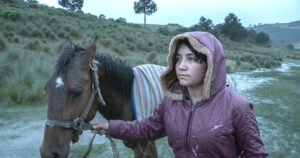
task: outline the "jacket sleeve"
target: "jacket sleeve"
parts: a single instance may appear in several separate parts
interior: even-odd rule
[[[242,153],[241,158],[263,158],[268,156],[264,148],[262,140],[261,140],[259,131],[256,119],[254,114],[252,110],[253,106],[251,103],[246,106],[240,107],[238,114],[237,114],[235,127],[236,131],[236,136],[239,147],[242,149]]]
[[[154,140],[160,137],[165,133],[163,117],[164,113],[164,107],[163,109],[164,104],[164,100],[162,100],[158,107],[155,109],[153,115],[144,120],[134,121],[113,120],[109,120],[109,133],[112,137],[125,140]]]

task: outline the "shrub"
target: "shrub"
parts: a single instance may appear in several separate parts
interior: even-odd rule
[[[4,70],[2,70],[4,69],[0,67],[0,89],[4,89],[5,81],[5,77],[6,75]],[[1,97],[0,96],[0,98],[1,98]]]
[[[236,60],[236,65],[239,66],[241,65],[241,61],[240,60]]]
[[[5,50],[6,46],[6,45],[5,41],[1,38],[0,39],[0,51],[1,51]]]
[[[6,26],[4,27],[6,31],[13,31],[14,29],[13,25],[9,24],[6,24],[8,25],[4,25]]]
[[[56,23],[58,21],[56,17],[52,17],[49,22],[50,23]]]
[[[50,38],[52,34],[51,30],[49,29],[47,28],[49,27],[47,27],[43,28],[44,37],[45,36],[46,38]]]
[[[57,40],[57,36],[51,33],[49,38],[52,40]]]
[[[21,18],[21,14],[19,13],[17,9],[8,9],[10,10],[6,10],[3,14],[3,17],[6,19],[15,21],[20,19]]]
[[[19,37],[14,37],[13,41],[11,42],[17,43],[21,42],[20,41]]]
[[[150,51],[150,48],[148,46],[146,41],[142,39],[138,40],[137,39],[136,44],[138,49],[144,51]]]
[[[112,46],[112,50],[114,51],[121,56],[125,56],[127,52],[127,51],[126,47],[122,44],[115,44]]]
[[[32,31],[31,34],[32,37],[43,37],[43,35],[41,31],[37,29],[36,29]]]
[[[295,50],[295,49],[294,45],[290,44],[289,44],[285,47],[289,50]]]
[[[227,65],[226,68],[227,73],[232,73],[233,72],[231,66],[229,65]]]
[[[134,39],[135,37],[129,34],[129,35],[126,36],[126,40],[129,42],[135,42]]]
[[[44,45],[43,51],[47,53],[49,53],[51,49],[50,48],[47,44],[45,47]]]
[[[39,41],[37,40],[33,41],[32,43],[32,41],[28,43],[25,47],[26,49],[33,50],[40,50],[41,49],[41,45]]]
[[[157,55],[157,54],[153,52],[151,53],[150,54],[147,58],[147,61],[150,63],[154,64],[158,64],[156,59]]]
[[[131,42],[127,42],[126,45],[129,50],[132,51],[136,50],[136,45],[135,44]]]
[[[70,26],[66,26],[62,29],[64,29],[64,31],[70,32],[71,31],[71,27]]]
[[[116,22],[121,23],[126,23],[126,19],[121,17],[117,19]]]
[[[261,66],[259,61],[257,60],[255,60],[252,64],[257,68]]]
[[[107,39],[104,39],[100,41],[104,47],[109,47],[111,44],[112,43],[111,40]]]
[[[8,62],[13,62],[17,61],[20,57],[19,53],[18,53],[14,51],[13,52],[9,52],[6,58]]]
[[[269,35],[263,32],[259,32],[261,33],[258,33],[255,39],[256,42],[262,44],[266,44],[270,42],[270,40]]]
[[[14,34],[10,32],[6,32],[5,31],[4,36],[8,41],[13,42],[14,36]]]
[[[22,28],[20,32],[21,35],[24,36],[28,36],[29,34],[28,30],[24,28]]]
[[[73,30],[73,28],[70,32],[70,36],[75,37],[79,37],[79,34],[77,30]]]
[[[162,34],[168,36],[166,35],[170,35],[170,33],[169,28],[165,26],[166,27],[160,27],[158,30],[158,32]]]
[[[65,38],[66,34],[64,31],[59,31],[58,33],[58,37],[61,38]]]

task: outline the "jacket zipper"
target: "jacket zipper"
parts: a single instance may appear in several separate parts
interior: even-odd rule
[[[186,148],[188,152],[188,158],[189,156],[189,152],[190,154],[189,149],[188,141],[189,137],[189,133],[191,126],[191,121],[195,110],[195,106],[193,104],[192,106],[192,110],[190,112],[188,120],[188,124],[186,136]]]

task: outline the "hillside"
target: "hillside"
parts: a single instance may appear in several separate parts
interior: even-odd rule
[[[97,52],[121,59],[131,66],[147,63],[166,65],[166,60],[169,43],[172,37],[163,35],[155,31],[160,27],[150,25],[146,28],[138,24],[127,23],[125,19],[107,19],[88,14],[81,12],[70,12],[63,9],[59,9],[33,3],[27,3],[17,0],[12,3],[5,3],[0,0],[0,96],[1,104],[29,104],[44,103],[46,99],[43,88],[45,83],[52,71],[60,54],[60,47],[67,36],[71,37],[74,44],[77,44],[85,48],[90,44],[95,35],[99,36]],[[282,61],[299,59],[299,52],[275,47],[254,45],[248,42],[234,42],[224,36],[219,37],[224,46],[228,72],[247,71],[262,67],[269,68],[279,66]]]
[[[290,44],[288,43],[296,44],[300,44],[300,20],[298,21],[296,21],[288,23],[282,23],[270,24],[266,24],[258,26],[252,27],[250,27],[258,32],[260,32],[262,31],[268,34],[273,42],[275,43],[279,43]]]

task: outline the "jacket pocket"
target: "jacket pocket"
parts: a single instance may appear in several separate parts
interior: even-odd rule
[[[226,123],[228,124],[216,124],[208,127],[208,133],[210,137],[214,140],[215,140],[216,143],[225,145],[229,144],[233,144],[235,140],[234,137],[234,129],[230,123]]]

